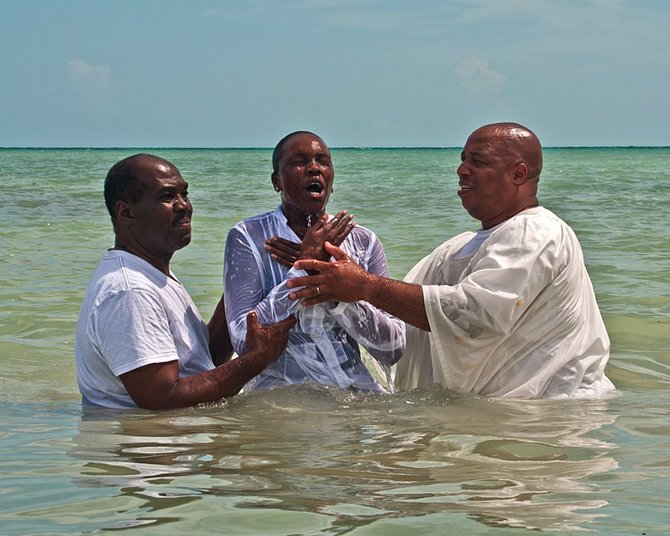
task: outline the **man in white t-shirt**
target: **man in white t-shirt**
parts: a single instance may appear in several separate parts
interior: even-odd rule
[[[527,128],[515,123],[496,123],[479,128],[470,135],[461,154],[461,163],[458,169],[461,202],[470,215],[481,222],[481,231],[462,233],[441,245],[414,267],[402,282],[366,273],[341,250],[327,243],[326,248],[336,261],[300,260],[294,264],[297,269],[316,270],[320,274],[292,279],[287,285],[296,289],[291,296],[309,306],[325,301],[366,301],[408,323],[406,351],[396,367],[396,387],[407,389],[439,384],[450,389],[497,397],[523,398],[600,397],[615,389],[603,371],[609,357],[610,343],[583,260],[582,248],[570,227],[550,211],[538,205],[537,189],[542,167],[542,150],[538,138]]]
[[[287,343],[289,330],[296,321],[290,318],[276,324],[261,326],[253,313],[248,316],[249,327],[245,354],[231,361],[232,351],[222,299],[218,304],[209,325],[204,322],[190,296],[170,269],[172,254],[190,243],[193,207],[188,196],[188,185],[174,165],[163,159],[149,154],[138,154],[120,161],[111,168],[106,177],[104,195],[114,228],[115,244],[105,255],[94,273],[84,298],[77,323],[75,346],[78,382],[84,404],[109,408],[169,409],[216,401],[234,395],[251,379],[261,372],[281,354]]]

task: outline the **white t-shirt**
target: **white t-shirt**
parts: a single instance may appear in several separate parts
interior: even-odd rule
[[[609,356],[610,343],[584,262],[580,244],[568,225],[547,209],[538,207],[524,211],[494,228],[477,249],[463,250],[475,237],[475,233],[463,233],[444,243],[416,265],[406,277],[405,281],[422,285],[425,307],[431,330],[427,332],[407,326],[407,350],[397,365],[396,386],[403,389],[428,386],[435,383],[457,391],[512,398],[599,397],[615,389],[603,372]]]
[[[75,345],[78,382],[84,403],[110,408],[137,407],[118,376],[135,369],[150,364],[179,360],[179,377],[191,376],[214,368],[209,351],[207,327],[188,293],[174,276],[169,277],[139,257],[125,251],[109,250],[98,266],[87,289],[78,318]]]

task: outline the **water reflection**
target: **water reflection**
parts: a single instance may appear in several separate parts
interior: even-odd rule
[[[158,414],[141,412],[84,414],[71,454],[86,463],[77,483],[81,486],[118,488],[117,498],[126,518],[114,524],[150,524],[193,521],[191,511],[201,517],[238,515],[241,524],[254,524],[269,514],[274,528],[288,522],[311,527],[328,527],[337,532],[387,519],[458,513],[485,525],[539,529],[584,528],[606,504],[606,492],[593,477],[617,468],[607,436],[607,426],[615,422],[606,401],[503,402],[450,394],[437,389],[387,397],[372,397],[316,388],[300,387],[244,395],[218,406]],[[191,504],[204,499],[208,504]]]

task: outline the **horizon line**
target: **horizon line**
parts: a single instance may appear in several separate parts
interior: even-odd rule
[[[20,146],[0,146],[0,150],[118,150],[141,149],[178,150],[274,150],[272,146],[159,146],[143,145],[121,146],[53,146],[49,145],[41,146]],[[463,146],[383,146],[369,145],[371,146],[328,146],[332,150],[405,150],[428,149],[462,149]],[[543,149],[611,149],[642,148],[652,148],[657,149],[670,148],[670,145],[553,145],[551,146],[543,146]]]

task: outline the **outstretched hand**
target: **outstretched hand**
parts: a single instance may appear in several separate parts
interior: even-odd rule
[[[261,325],[255,312],[251,311],[247,316],[247,332],[245,342],[245,353],[253,352],[257,354],[264,355],[269,363],[275,360],[282,354],[288,343],[288,332],[296,323],[296,319],[292,316],[274,324],[265,325]]]
[[[293,300],[301,300],[304,305],[312,305],[328,301],[336,301],[351,302],[365,299],[366,284],[372,276],[362,268],[340,248],[326,241],[324,250],[336,260],[330,262],[326,262],[313,259],[300,259],[295,264],[296,268],[318,273],[313,275],[291,279],[286,283],[289,288],[303,287],[289,294],[289,298]]]

